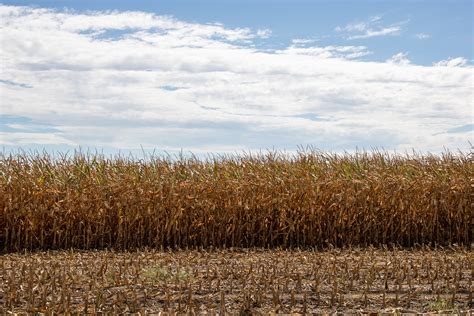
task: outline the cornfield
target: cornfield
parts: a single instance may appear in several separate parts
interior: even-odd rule
[[[470,247],[473,240],[473,204],[472,200],[474,165],[470,154],[447,152],[439,156],[415,154],[397,155],[374,151],[340,155],[308,150],[292,155],[273,152],[257,155],[211,156],[206,159],[157,157],[142,159],[121,156],[113,157],[87,153],[64,154],[53,157],[47,154],[0,154],[0,244],[4,253],[24,250],[75,249],[134,249],[148,247],[157,249],[180,248],[202,249],[238,247],[293,248],[318,248],[381,245],[408,247],[419,245],[431,246],[457,244]]]

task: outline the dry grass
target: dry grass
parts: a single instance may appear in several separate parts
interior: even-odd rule
[[[206,160],[153,158],[146,161],[123,157],[107,158],[97,155],[77,153],[71,157],[64,156],[54,159],[46,154],[32,154],[0,155],[0,243],[4,252],[45,249],[98,249],[102,248],[125,249],[141,248],[278,247],[286,248],[397,245],[401,246],[458,244],[470,246],[473,241],[473,204],[472,199],[474,167],[471,155],[446,153],[442,156],[422,156],[418,155],[396,156],[377,152],[338,156],[307,150],[291,157],[276,153],[254,156],[215,157]]]
[[[324,252],[267,250],[185,251],[162,252],[146,251],[121,253],[105,251],[74,252],[70,251],[23,254],[11,254],[0,256],[0,314],[19,313],[69,314],[126,313],[155,314],[159,312],[197,314],[228,313],[255,314],[282,313],[375,312],[438,312],[468,315],[472,302],[474,263],[472,251],[462,248],[447,250],[388,250],[370,248],[362,250],[358,249],[334,250]]]

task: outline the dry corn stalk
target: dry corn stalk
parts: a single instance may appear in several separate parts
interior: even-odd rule
[[[72,156],[51,157],[46,154],[0,154],[0,244],[5,252],[40,249],[99,248],[130,249],[146,247],[164,248],[259,247],[319,247],[373,245],[447,245],[455,243],[469,246],[473,241],[472,183],[474,168],[471,156],[465,154],[419,155],[396,156],[378,152],[338,155],[307,151],[291,156],[275,153],[257,156],[216,157],[205,160],[190,158],[173,159],[156,157],[145,160],[135,160],[124,157],[107,158],[99,155],[77,153]]]

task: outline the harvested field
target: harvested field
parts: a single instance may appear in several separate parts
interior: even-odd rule
[[[302,251],[267,250],[179,251],[166,252],[154,251],[125,252],[91,251],[85,252],[65,251],[2,255],[0,259],[0,313],[17,312],[68,313],[72,312],[87,313],[109,312],[118,313],[155,313],[161,311],[185,313],[223,313],[291,313],[384,311],[389,312],[429,312],[440,311],[467,314],[472,305],[474,252],[461,248],[442,250],[419,249],[415,250],[388,250],[368,248],[364,250],[359,249],[329,250],[324,252]]]
[[[4,252],[55,249],[105,249],[127,250],[148,247],[154,248],[265,247],[299,248],[396,245],[406,247],[421,245],[470,245],[473,241],[474,214],[472,200],[474,166],[471,155],[446,153],[441,156],[415,154],[402,156],[376,152],[340,155],[309,151],[290,156],[275,153],[253,156],[214,157],[207,160],[154,158],[143,160],[124,157],[109,159],[99,155],[77,153],[71,156],[59,155],[55,159],[45,154],[0,155],[0,244]]]
[[[441,156],[396,156],[378,152],[340,155],[333,155],[316,152],[303,152],[293,156],[271,153],[255,156],[215,157],[207,160],[156,158],[142,160],[76,153],[72,157],[40,155],[0,155],[0,267],[0,313],[148,313],[270,313],[447,311],[467,314],[472,305],[473,279],[473,226],[472,183],[474,168],[471,155],[446,153]]]

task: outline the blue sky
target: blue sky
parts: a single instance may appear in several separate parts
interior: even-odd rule
[[[0,71],[0,145],[7,151],[23,148],[62,150],[82,147],[115,151],[153,150],[207,152],[230,152],[271,148],[292,150],[301,145],[312,145],[323,150],[338,151],[377,147],[397,150],[416,149],[422,151],[440,152],[445,148],[468,150],[473,138],[473,1],[181,1],[3,1],[1,8],[1,57],[5,64]]]

